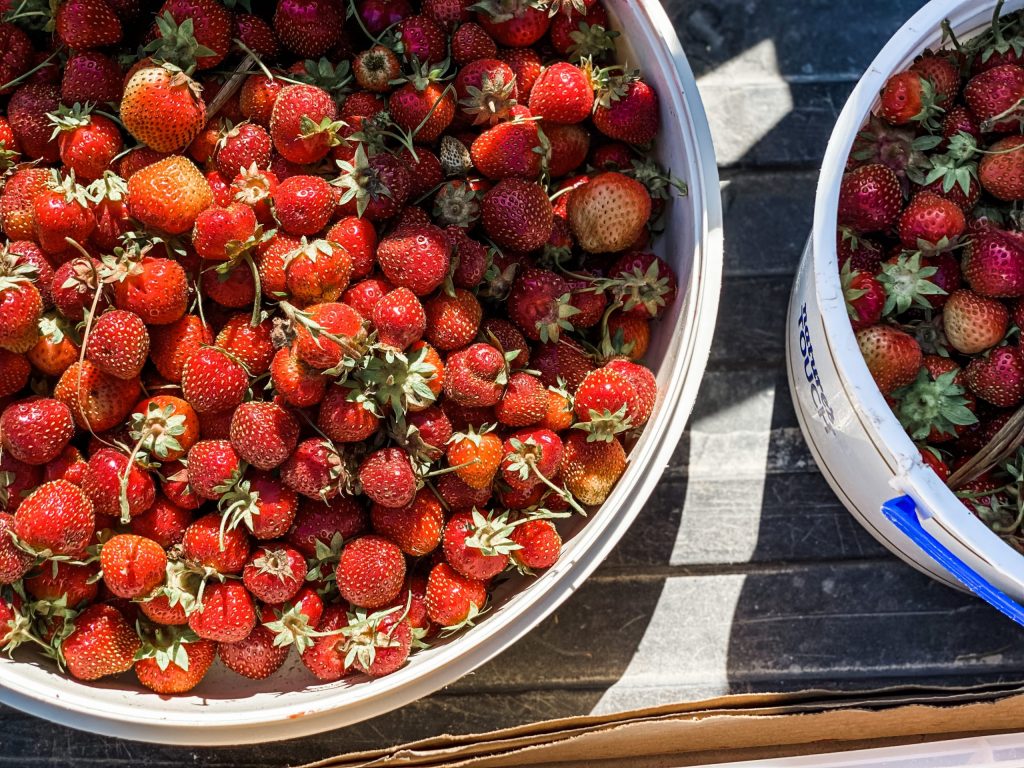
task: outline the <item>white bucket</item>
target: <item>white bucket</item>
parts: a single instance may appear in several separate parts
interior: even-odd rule
[[[989,24],[996,0],[932,0],[898,31],[875,59],[844,106],[826,151],[818,186],[812,236],[802,260],[790,301],[787,335],[788,374],[795,405],[805,437],[826,479],[845,505],[877,539],[904,560],[946,584],[962,589],[961,583],[910,540],[880,510],[885,501],[905,494],[915,502],[922,527],[935,539],[987,581],[1017,601],[1024,600],[1024,557],[1006,544],[962,504],[938,477],[921,463],[919,452],[887,405],[863,361],[847,315],[837,266],[836,225],[840,182],[854,138],[868,116],[887,77],[909,65],[922,50],[940,44],[940,23],[947,18],[961,40],[969,37]],[[1024,0],[1011,0],[1004,5],[1004,13],[1024,8]]]
[[[191,696],[161,697],[139,686],[132,675],[88,685],[75,682],[28,655],[13,661],[0,656],[0,702],[81,730],[133,739],[192,745],[220,745],[260,742],[303,736],[356,722],[384,713],[427,695],[475,669],[518,640],[562,603],[604,559],[638,514],[670,460],[692,408],[709,353],[719,298],[723,252],[721,198],[711,137],[694,78],[669,20],[658,0],[606,0],[615,27],[620,30],[620,59],[640,68],[659,95],[663,128],[655,157],[689,185],[689,196],[671,202],[666,230],[656,249],[677,271],[680,288],[676,303],[655,329],[647,359],[657,375],[661,395],[649,423],[630,456],[630,466],[603,507],[589,521],[579,521],[557,564],[520,591],[521,580],[495,596],[495,607],[475,627],[448,642],[415,654],[406,667],[385,678],[317,684],[293,654],[287,667],[265,681],[250,681],[216,666]]]

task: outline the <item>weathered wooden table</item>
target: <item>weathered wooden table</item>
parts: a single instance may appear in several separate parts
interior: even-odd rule
[[[447,689],[400,711],[360,725],[299,741],[233,749],[195,750],[150,746],[78,733],[8,710],[0,710],[0,765],[259,766],[291,765],[346,751],[388,745],[440,733],[488,730],[534,720],[635,707],[726,692],[824,687],[862,687],[918,682],[960,684],[1024,676],[1024,633],[982,604],[933,583],[885,553],[846,513],[820,476],[801,439],[783,371],[784,318],[791,280],[810,226],[817,168],[835,116],[856,80],[884,41],[922,4],[919,0],[670,0],[670,11],[696,73],[715,134],[722,172],[726,220],[726,275],[715,345],[692,425],[642,516],[605,564],[548,622],[496,660]]]

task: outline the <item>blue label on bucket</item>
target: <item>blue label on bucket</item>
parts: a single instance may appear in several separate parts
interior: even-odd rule
[[[805,302],[802,307],[798,320],[799,336],[799,347],[803,360],[803,369],[805,377],[809,385],[811,400],[825,429],[826,433],[834,434],[834,412],[829,404],[818,375],[814,355],[814,350],[808,325],[807,307]]]

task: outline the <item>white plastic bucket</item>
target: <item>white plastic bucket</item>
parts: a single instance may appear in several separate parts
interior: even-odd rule
[[[69,679],[28,655],[13,661],[0,657],[0,702],[81,730],[133,739],[193,745],[241,744],[297,737],[343,726],[378,715],[427,695],[478,667],[519,639],[563,602],[603,560],[640,511],[671,457],[692,408],[709,353],[717,310],[722,264],[722,216],[718,177],[711,137],[694,78],[670,22],[658,0],[606,0],[613,25],[623,33],[618,40],[620,59],[640,68],[659,94],[663,128],[655,157],[689,185],[689,196],[671,201],[666,230],[656,249],[678,272],[680,291],[674,306],[655,329],[647,359],[657,374],[661,394],[649,423],[630,456],[630,466],[603,507],[589,521],[580,521],[557,564],[520,591],[521,580],[495,596],[495,607],[475,627],[448,642],[415,654],[406,667],[382,679],[318,685],[292,654],[290,665],[265,681],[249,681],[217,666],[191,696],[161,697],[140,687],[131,675],[86,686]]]
[[[908,21],[891,39],[865,73],[843,109],[826,150],[818,186],[812,235],[803,257],[791,296],[787,333],[788,376],[798,416],[810,448],[828,482],[851,513],[883,544],[910,564],[951,586],[963,586],[893,525],[879,510],[884,501],[906,494],[914,500],[924,529],[979,575],[1017,601],[1024,600],[1024,559],[973,515],[920,459],[919,452],[887,405],[863,361],[845,307],[837,266],[836,225],[840,182],[854,138],[868,116],[887,77],[909,65],[922,50],[940,44],[940,24],[946,17],[962,40],[988,26],[996,0],[933,0]],[[1009,0],[1002,10],[1007,13],[1024,7],[1024,0]]]

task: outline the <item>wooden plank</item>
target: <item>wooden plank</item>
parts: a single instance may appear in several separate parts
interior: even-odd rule
[[[760,277],[736,277],[725,282],[722,291],[714,341],[710,353],[709,365],[710,369],[748,370],[755,368],[778,369],[785,353],[785,337],[786,313],[793,279],[788,276],[764,276]]]

